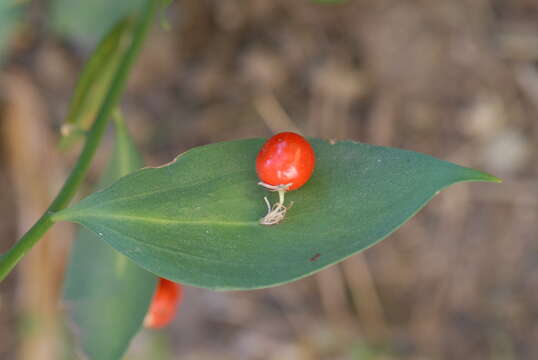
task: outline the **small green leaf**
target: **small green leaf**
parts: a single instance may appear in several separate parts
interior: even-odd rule
[[[443,188],[455,183],[467,181],[499,181],[495,177],[421,154],[413,152],[352,142],[330,143],[315,139],[311,140],[317,156],[316,168],[310,181],[300,189],[286,194],[286,200],[294,203],[282,223],[270,227],[259,225],[258,220],[267,212],[263,199],[269,193],[256,184],[255,158],[264,140],[251,139],[215,144],[196,148],[181,155],[172,163],[164,167],[143,169],[121,179],[105,190],[91,195],[76,205],[57,214],[54,220],[67,220],[77,222],[102,235],[103,239],[151,272],[182,283],[219,290],[261,288],[285,283],[311,274],[369,247],[388,236],[418,211]]]
[[[64,297],[71,312],[71,317],[83,352],[92,360],[116,360],[121,358],[132,338],[140,328],[156,285],[156,277],[138,266],[125,256],[116,251],[105,242],[99,240],[98,235],[82,227],[72,250],[64,292]],[[116,142],[114,154],[101,182],[101,187],[109,185],[112,181],[141,167],[141,160],[122,122],[118,122],[116,128]]]
[[[104,38],[97,47],[86,64],[77,83],[74,95],[71,101],[65,125],[62,129],[64,133],[60,143],[61,148],[66,149],[76,141],[84,136],[86,130],[90,128],[103,101],[106,94],[106,90],[110,85],[127,45],[124,40],[128,37],[131,26],[129,19],[126,18],[118,22]]]

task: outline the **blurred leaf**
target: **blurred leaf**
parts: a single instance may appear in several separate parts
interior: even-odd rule
[[[115,24],[122,18],[139,10],[144,2],[143,0],[115,1],[99,0],[51,0],[50,7],[50,17],[51,25],[56,32],[87,44],[93,43],[102,37]]]
[[[329,143],[318,139],[312,139],[317,158],[316,169],[312,178],[304,187],[287,195],[287,200],[295,203],[281,224],[269,227],[257,224],[266,211],[263,197],[268,192],[256,185],[255,158],[264,140],[251,139],[214,144],[196,148],[181,155],[172,163],[164,167],[143,169],[121,179],[105,190],[91,195],[73,207],[59,212],[53,219],[77,222],[102,235],[103,239],[145,268],[160,276],[186,284],[220,290],[261,288],[281,284],[309,275],[373,245],[394,231],[419,210],[442,189],[452,184],[467,181],[499,181],[492,176],[419,153],[352,142]]]
[[[130,23],[127,18],[118,22],[104,38],[95,50],[85,66],[79,79],[76,87],[74,96],[71,102],[66,122],[63,128],[63,136],[60,143],[60,147],[65,149],[71,145],[78,139],[82,138],[86,130],[90,128],[104,99],[107,90],[117,70],[120,61],[127,47],[124,40],[129,33]]]
[[[5,52],[9,43],[9,40],[13,32],[22,13],[22,4],[18,3],[14,0],[0,0],[0,65],[5,57]]]
[[[354,360],[388,360],[396,358],[386,347],[372,344],[358,343],[354,344],[351,352],[351,358]]]
[[[102,241],[98,241],[98,236],[87,229],[81,229],[73,248],[65,285],[64,297],[71,311],[71,316],[83,351],[90,359],[103,360],[116,360],[120,358],[139,329],[146,313],[156,285],[156,277],[143,269]],[[106,186],[116,179],[141,167],[141,160],[122,122],[118,122],[116,128],[116,142],[114,154],[101,182],[100,188]]]
[[[170,360],[177,359],[174,354],[174,344],[168,333],[161,331],[155,331],[151,330],[144,333],[144,342],[143,346],[137,347],[131,347],[123,360]]]

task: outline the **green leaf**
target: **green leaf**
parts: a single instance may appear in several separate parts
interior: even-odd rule
[[[139,329],[146,313],[156,285],[156,277],[138,266],[125,256],[117,252],[105,242],[99,240],[98,236],[89,230],[81,228],[72,250],[64,291],[64,297],[69,307],[75,331],[79,338],[82,350],[90,359],[103,360],[116,360],[120,358]],[[118,122],[116,129],[116,142],[114,154],[101,182],[101,187],[108,185],[114,180],[141,167],[141,160],[122,122]]]
[[[105,190],[91,195],[76,205],[57,214],[53,219],[77,222],[102,235],[103,239],[151,272],[182,283],[219,290],[260,288],[281,284],[309,275],[371,246],[389,235],[419,210],[442,189],[452,184],[467,181],[500,181],[493,176],[413,152],[352,142],[330,143],[315,139],[311,140],[317,156],[316,168],[310,181],[300,189],[286,194],[286,200],[294,203],[282,223],[269,227],[257,224],[266,211],[263,197],[269,193],[256,184],[255,159],[264,139],[252,139],[208,145],[187,151],[166,167],[143,169],[123,178]]]
[[[145,1],[141,0],[118,1],[100,0],[52,0],[50,3],[50,22],[53,29],[59,33],[81,42],[88,44],[93,44],[105,34],[120,19],[139,10]]]
[[[101,41],[86,64],[77,83],[74,95],[71,101],[68,114],[66,118],[66,123],[62,129],[63,135],[60,143],[60,147],[65,149],[72,145],[76,140],[81,139],[93,123],[106,94],[106,92],[112,81],[113,77],[116,72],[120,61],[128,45],[125,40],[128,35],[131,28],[129,19],[125,18],[117,23],[105,37]]]
[[[19,19],[22,13],[23,5],[13,0],[0,0],[0,65],[4,59],[6,48],[8,47],[9,41],[15,29]]]

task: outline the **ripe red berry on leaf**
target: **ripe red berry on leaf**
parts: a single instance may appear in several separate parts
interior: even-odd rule
[[[278,224],[284,217],[286,212],[289,207],[284,206],[284,195],[286,191],[296,190],[305,184],[310,178],[313,172],[315,164],[315,154],[313,148],[305,138],[298,134],[291,132],[282,132],[271,137],[262,147],[256,159],[256,171],[260,180],[259,184],[272,191],[278,191],[279,195],[279,201],[272,206],[268,202],[267,198],[265,198],[268,208],[268,214],[259,221],[264,225],[271,225]]]
[[[311,176],[314,169],[315,161],[315,155],[312,147],[305,138],[298,134],[291,132],[283,132],[273,136],[264,144],[259,153],[256,160],[256,169],[259,179],[266,184],[273,186],[277,186],[291,184],[286,190],[294,190],[299,188],[307,182]]]
[[[182,285],[159,277],[159,281],[153,297],[148,311],[144,320],[144,327],[155,329],[161,328],[169,324],[175,316],[178,307],[181,301],[183,292]]]

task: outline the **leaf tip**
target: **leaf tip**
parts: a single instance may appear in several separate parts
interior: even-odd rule
[[[491,182],[496,183],[502,183],[503,181],[503,180],[499,178],[488,173],[482,172],[480,172],[481,176],[481,181]]]
[[[470,168],[464,168],[466,169],[464,173],[464,179],[459,181],[483,182],[503,183],[503,180],[495,176],[488,173]]]

